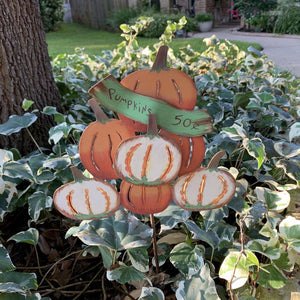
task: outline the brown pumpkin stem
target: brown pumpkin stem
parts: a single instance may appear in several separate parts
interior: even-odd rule
[[[148,117],[149,118],[148,121],[148,125],[147,134],[150,135],[157,135],[158,133],[157,123],[156,114],[149,114]]]
[[[94,112],[95,113],[96,121],[103,123],[104,123],[109,119],[103,111],[99,105],[96,99],[92,98],[89,101],[88,99],[88,103]]]
[[[152,71],[160,72],[162,70],[166,70],[170,69],[167,66],[167,60],[168,46],[164,45],[159,48],[158,52],[152,67],[151,70]]]
[[[151,226],[153,230],[152,240],[153,246],[154,260],[155,258],[156,272],[158,275],[159,271],[159,263],[157,247],[156,233],[155,224],[154,215],[152,214],[150,214],[150,220]]]
[[[70,169],[71,169],[74,180],[74,181],[81,180],[86,180],[89,179],[85,176],[83,174],[77,167],[73,166],[71,166]]]
[[[222,151],[217,152],[212,158],[207,166],[207,168],[217,168],[221,159],[226,153],[224,150],[220,150]]]

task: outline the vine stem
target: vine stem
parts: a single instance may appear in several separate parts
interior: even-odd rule
[[[159,261],[158,257],[157,246],[156,233],[155,224],[154,215],[152,214],[150,214],[150,220],[151,226],[153,230],[152,241],[153,245],[154,259],[155,257],[156,272],[158,275],[159,271]]]
[[[232,286],[233,280],[234,279],[236,270],[239,263],[241,259],[244,252],[244,236],[243,227],[244,221],[246,218],[248,214],[247,212],[246,214],[240,222],[240,234],[241,250],[240,250],[238,258],[234,266],[234,267],[233,271],[232,276],[229,283],[230,297],[231,300],[234,300],[234,294]]]
[[[27,130],[27,131],[30,137],[38,149],[39,152],[42,153],[43,153],[37,142],[34,138],[33,136],[27,127],[24,128]]]

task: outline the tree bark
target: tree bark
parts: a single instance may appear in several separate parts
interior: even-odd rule
[[[0,3],[0,103],[0,123],[6,122],[11,114],[23,115],[22,103],[24,99],[32,100],[36,103],[32,107],[41,111],[44,106],[54,106],[61,110],[59,93],[55,83],[51,67],[45,35],[41,19],[38,0],[19,0],[15,1],[7,0],[2,0]],[[26,130],[22,129],[19,133],[8,136],[0,135],[0,148],[16,148],[23,154],[28,153],[36,149]],[[49,136],[48,131],[53,124],[53,119],[39,113],[38,119],[29,129],[30,131],[41,147],[49,147],[48,140]]]

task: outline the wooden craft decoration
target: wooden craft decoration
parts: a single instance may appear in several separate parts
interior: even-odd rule
[[[181,150],[182,156],[182,161],[180,170],[178,175],[180,176],[189,172],[195,171],[196,169],[200,167],[205,155],[205,144],[204,140],[202,136],[196,137],[185,137],[168,132],[164,130],[162,130],[158,133],[162,136],[167,136],[173,139],[177,143]]]
[[[132,127],[127,126],[119,120],[115,119],[109,119],[102,110],[95,99],[90,99],[88,102],[95,113],[96,117],[96,121],[90,124],[83,132],[79,143],[79,152],[81,161],[84,166],[94,177],[102,179],[117,179],[118,177],[115,172],[113,164],[116,149],[122,141],[136,135]]]
[[[121,82],[122,85],[138,94],[140,94],[162,100],[170,104],[175,107],[188,110],[193,110],[197,100],[197,91],[194,82],[188,75],[181,71],[167,66],[167,60],[168,46],[161,46],[158,51],[156,58],[151,69],[146,69],[135,71],[124,78]],[[132,124],[134,126],[136,131],[146,131],[146,125],[131,120],[125,117],[121,114],[118,115],[120,119]]]
[[[181,207],[186,210],[198,211],[205,210],[209,210],[221,207],[227,204],[232,198],[234,194],[236,185],[234,177],[227,171],[217,169],[216,161],[219,161],[224,154],[222,150],[221,152],[217,153],[207,168],[200,168],[197,170],[184,175],[177,179],[173,187],[173,200]]]
[[[118,148],[115,155],[115,170],[118,176],[134,184],[156,185],[169,182],[175,179],[178,174],[181,164],[181,154],[180,149],[176,143],[169,138],[159,136],[157,132],[156,116],[150,113],[149,118],[148,134],[129,138],[121,143]]]
[[[66,184],[58,188],[53,195],[53,200],[57,210],[65,216],[72,219],[79,220],[87,220],[104,218],[109,216],[115,212],[119,208],[120,202],[119,192],[110,184],[100,179],[87,179],[74,165],[71,169],[74,177],[74,181]]]
[[[172,199],[172,189],[171,185],[167,183],[153,186],[141,185],[136,185],[123,180],[120,187],[120,197],[121,205],[130,211],[137,214],[152,214],[160,212],[167,208],[170,203]]]

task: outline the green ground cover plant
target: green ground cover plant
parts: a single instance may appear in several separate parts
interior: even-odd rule
[[[74,23],[68,23],[64,24],[61,24],[59,31],[51,32],[46,35],[47,39],[49,55],[54,58],[58,55],[65,53],[68,54],[75,54],[75,48],[82,48],[86,54],[93,56],[94,55],[100,55],[103,50],[113,50],[118,44],[122,42],[122,38],[119,33],[113,33],[91,28],[90,27]],[[188,39],[182,38],[184,39],[174,39],[170,45],[177,54],[179,52],[179,48],[184,47],[188,44],[190,44],[191,48],[199,52],[203,52],[207,47],[203,39],[196,38]],[[251,43],[235,41],[236,45],[243,50],[246,51],[249,46],[251,46],[261,51],[261,45],[255,43]],[[141,47],[151,46],[157,42],[157,39],[141,38],[137,38],[138,42]]]
[[[170,22],[162,37],[151,48],[139,46],[135,36],[150,20],[142,18],[134,25],[122,25],[124,41],[114,48],[103,51],[101,55],[91,56],[79,50],[75,53],[58,55],[52,61],[55,78],[60,91],[64,112],[58,112],[55,107],[45,107],[41,113],[54,116],[56,125],[49,130],[49,149],[41,149],[22,157],[17,149],[0,149],[0,219],[1,223],[0,264],[0,299],[80,299],[113,299],[116,295],[126,296],[130,299],[165,299],[169,297],[191,300],[242,299],[262,299],[263,292],[270,290],[273,295],[290,295],[290,290],[284,290],[296,277],[299,268],[300,234],[299,208],[300,164],[300,135],[299,80],[286,71],[279,70],[260,52],[251,47],[246,53],[230,41],[221,41],[215,36],[205,39],[207,49],[201,53],[188,46],[182,47],[176,56],[170,45],[168,64],[185,72],[194,79],[198,93],[198,108],[209,110],[214,126],[214,131],[205,136],[206,148],[205,167],[216,152],[223,149],[228,154],[221,161],[221,166],[226,169],[236,178],[237,186],[234,197],[225,207],[209,211],[191,212],[183,210],[173,203],[164,211],[154,216],[158,248],[159,274],[155,272],[155,261],[151,245],[153,232],[148,216],[135,215],[121,208],[112,216],[106,219],[80,222],[64,218],[53,207],[52,195],[55,189],[65,183],[72,181],[70,166],[74,165],[83,170],[78,153],[78,144],[82,131],[95,119],[86,101],[90,98],[87,89],[110,73],[119,80],[131,72],[151,66],[159,45],[171,43],[173,34],[185,24],[183,19],[177,25]],[[8,135],[21,130],[29,130],[38,117],[32,101],[23,100],[24,116],[11,116],[8,122],[0,125],[0,134]],[[108,116],[113,118],[113,112],[106,110]]]

